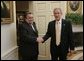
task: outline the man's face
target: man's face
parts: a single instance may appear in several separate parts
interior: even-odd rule
[[[62,13],[59,9],[57,9],[53,12],[54,14],[54,16],[57,21],[59,21],[61,17]]]
[[[33,15],[31,14],[29,14],[26,16],[26,20],[27,18],[29,22],[32,22],[33,20]]]

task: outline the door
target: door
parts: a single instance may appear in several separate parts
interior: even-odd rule
[[[63,12],[63,19],[66,13],[66,1],[33,1],[29,3],[29,11],[33,12],[34,16],[34,20],[36,23],[38,29],[39,35],[40,37],[41,35],[41,37],[45,35],[46,31],[47,31],[48,23],[54,19],[53,14],[53,9],[56,8],[62,8]],[[50,37],[46,42],[42,44],[43,43],[39,43],[39,55],[38,59],[41,60],[50,60],[51,59],[50,54]]]

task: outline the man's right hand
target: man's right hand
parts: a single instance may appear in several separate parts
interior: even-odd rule
[[[36,41],[39,43],[42,43],[44,41],[42,37],[38,37]]]

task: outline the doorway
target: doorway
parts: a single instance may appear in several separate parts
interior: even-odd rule
[[[18,25],[24,21],[24,16],[25,12],[29,11],[29,1],[16,1],[16,22],[17,34],[17,44],[19,47],[19,34]],[[19,52],[19,48],[18,46],[18,51],[19,61],[21,58],[21,56]]]

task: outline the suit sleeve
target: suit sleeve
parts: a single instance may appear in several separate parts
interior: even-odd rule
[[[29,33],[25,27],[23,26],[25,25],[21,25],[19,26],[20,34],[20,38],[25,41],[22,42],[30,42],[35,43],[37,39],[37,37],[34,37],[29,34],[27,33]]]
[[[69,27],[68,26],[69,30],[68,29],[69,33],[68,32],[69,36],[68,39],[69,37],[69,44],[70,50],[74,50],[74,44],[73,35],[71,22],[69,21],[68,25]]]
[[[50,29],[51,31],[50,27],[51,29],[50,24],[49,22],[47,31],[43,38],[44,39],[43,44],[51,35]]]

